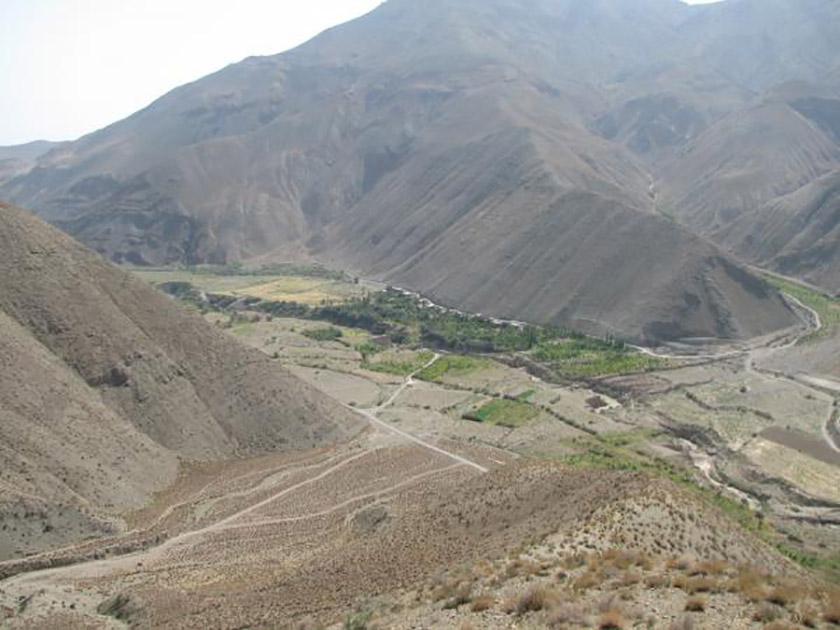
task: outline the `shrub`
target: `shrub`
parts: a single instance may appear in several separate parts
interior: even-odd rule
[[[329,327],[327,328],[313,329],[304,331],[302,334],[307,337],[316,341],[334,341],[342,337],[343,333],[340,329],[333,327]]]

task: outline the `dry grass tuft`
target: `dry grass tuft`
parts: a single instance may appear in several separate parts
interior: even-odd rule
[[[757,609],[753,615],[753,621],[766,623],[778,620],[782,614],[781,610],[776,606],[765,603],[762,603]]]
[[[509,615],[515,613],[517,608],[517,600],[513,598],[507,598],[502,604],[501,609],[504,613]]]
[[[457,585],[444,605],[444,609],[455,609],[470,602],[472,593],[472,584],[468,582],[464,582]]]
[[[626,625],[626,621],[620,610],[612,609],[601,614],[597,623],[597,628],[600,630],[622,630]]]
[[[777,606],[786,607],[802,597],[803,593],[794,587],[790,586],[782,586],[774,588],[768,592],[765,598],[766,601]]]
[[[625,571],[632,567],[638,567],[647,570],[653,569],[653,560],[646,554],[641,552],[624,550],[610,549],[602,553],[602,560],[605,564],[609,564],[621,570]]]
[[[539,611],[547,607],[551,599],[551,593],[544,586],[535,586],[530,588],[522,594],[517,602],[515,611],[517,615],[523,615],[527,613]]]
[[[766,578],[758,572],[749,569],[739,571],[736,577],[727,582],[727,590],[734,593],[745,593],[750,590],[762,585],[766,582]]]
[[[840,625],[840,595],[835,594],[826,604],[823,613],[823,619],[828,623],[836,625]]]
[[[436,602],[450,598],[454,596],[458,586],[458,583],[454,581],[446,581],[448,582],[443,582],[434,587],[431,594],[432,600]]]
[[[520,576],[532,576],[540,574],[542,570],[539,564],[529,559],[516,558],[506,567],[505,576],[508,579],[514,578]]]
[[[684,589],[690,594],[701,593],[708,593],[719,592],[720,589],[718,583],[715,579],[708,577],[696,577],[688,580]]]
[[[622,576],[621,581],[621,586],[632,586],[637,584],[642,581],[642,575],[634,571],[628,571]]]
[[[813,605],[807,604],[800,604],[795,611],[793,617],[796,622],[808,628],[816,628],[818,624],[819,612]]]
[[[547,627],[553,630],[563,630],[572,626],[582,627],[591,626],[590,621],[579,607],[569,604],[552,608],[545,621]]]
[[[689,612],[704,612],[707,604],[707,601],[705,597],[697,596],[691,596],[687,601],[685,606],[685,610]]]
[[[480,612],[488,610],[495,604],[495,600],[493,596],[489,595],[482,595],[473,599],[471,603],[470,610],[473,612]]]
[[[671,585],[671,581],[666,575],[660,574],[654,574],[646,577],[644,581],[646,587],[650,589],[660,589],[668,587]]]
[[[599,575],[591,571],[587,571],[575,580],[572,585],[574,590],[579,591],[585,591],[600,585],[603,580]]]
[[[666,568],[673,571],[676,570],[684,571],[689,569],[689,568],[693,563],[693,559],[688,556],[681,556],[679,557],[673,557],[669,559],[666,563]]]
[[[718,560],[706,561],[695,564],[688,568],[688,576],[717,576],[725,574],[729,566],[726,562]]]
[[[693,618],[688,616],[684,616],[680,618],[673,621],[669,626],[668,630],[694,630],[695,624]]]

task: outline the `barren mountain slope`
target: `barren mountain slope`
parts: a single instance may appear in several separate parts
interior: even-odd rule
[[[779,196],[787,194],[840,166],[840,146],[815,124],[782,100],[771,98],[748,109],[730,114],[680,150],[676,158],[662,173],[663,208],[702,233],[709,235],[729,224],[743,213],[753,209]]]
[[[294,51],[273,57],[250,59],[175,91],[126,120],[49,153],[29,175],[7,183],[1,193],[24,203],[111,259],[136,263],[207,262],[314,257],[434,295],[454,306],[543,322],[570,323],[639,339],[681,336],[750,337],[787,325],[793,318],[781,301],[723,255],[653,211],[651,180],[641,160],[619,143],[607,141],[592,130],[594,112],[609,112],[613,95],[606,87],[649,72],[649,66],[680,43],[677,28],[694,10],[675,0],[573,2],[566,0],[419,2],[391,0],[367,16],[329,31]],[[684,86],[700,85],[714,96],[708,105],[696,105],[685,127],[664,144],[678,144],[743,98],[737,87],[706,69],[682,78]],[[678,120],[681,106],[662,105]],[[667,78],[670,55],[660,73]]]
[[[34,592],[32,605],[14,620],[23,628],[111,628],[114,616],[136,628],[228,630],[234,628],[274,629],[308,622],[329,626],[354,609],[384,602],[382,608],[396,613],[425,602],[457,609],[471,600],[448,606],[443,585],[461,579],[475,583],[475,595],[492,585],[498,588],[519,575],[548,577],[550,567],[583,554],[619,549],[625,554],[661,563],[670,553],[737,566],[747,563],[769,572],[799,575],[795,567],[772,548],[747,534],[719,511],[686,491],[642,473],[623,471],[574,471],[549,462],[515,462],[484,475],[417,446],[357,449],[332,455],[325,462],[323,453],[298,462],[290,479],[271,474],[272,499],[232,514],[216,525],[176,536],[171,542],[135,555],[88,562],[54,571],[21,575],[6,581],[0,604]],[[270,469],[261,475],[224,476],[213,489],[241,499],[243,480],[257,483]],[[200,495],[188,499],[181,516],[208,515]],[[51,599],[73,604],[73,610],[47,606]],[[222,493],[217,518],[231,511]],[[606,591],[615,588],[606,576],[599,579]],[[674,596],[663,588],[662,597]]]
[[[744,215],[722,230],[715,238],[750,261],[787,275],[800,277],[833,293],[840,293],[840,171],[834,171],[793,192]]]
[[[0,147],[0,184],[26,174],[36,165],[36,160],[58,144],[46,141],[36,141],[24,145]]]
[[[22,551],[39,551],[94,534],[112,533],[119,530],[119,523],[114,518],[119,512],[138,507],[150,499],[153,492],[174,480],[177,469],[177,456],[154,442],[103,402],[97,393],[17,322],[0,311],[0,470],[0,560],[17,556]]]
[[[349,412],[271,362],[264,354],[242,347],[128,273],[119,270],[20,209],[0,205],[0,349],[2,355],[0,387],[3,441],[2,454],[3,485],[10,502],[26,496],[36,505],[115,514],[137,506],[173,477],[177,456],[202,459],[305,448],[342,439],[360,428]],[[28,510],[11,510],[11,521],[26,520]],[[114,491],[113,476],[121,476],[121,491]],[[4,528],[4,536],[17,534]]]
[[[607,332],[643,340],[685,337],[751,337],[789,325],[791,318],[779,297],[713,247],[663,217],[645,210],[641,198],[634,209],[617,200],[616,188],[583,179],[571,182],[565,164],[592,162],[579,141],[580,133],[572,128],[548,140],[536,131],[524,129],[487,138],[467,138],[457,118],[428,134],[429,142],[416,147],[417,154],[384,178],[378,187],[327,229],[328,238],[315,246],[318,257],[342,266],[361,269],[388,282],[416,289],[444,303],[495,316],[565,324],[598,334]],[[614,168],[620,178],[620,163],[601,154],[598,163],[603,174]],[[440,139],[462,138],[457,149],[449,149]],[[600,194],[582,191],[601,188]],[[386,211],[400,206],[401,212]]]

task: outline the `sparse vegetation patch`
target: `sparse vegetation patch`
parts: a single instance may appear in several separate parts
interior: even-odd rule
[[[803,344],[812,343],[826,337],[830,336],[835,328],[840,324],[840,300],[796,283],[768,274],[764,276],[767,281],[781,291],[795,298],[819,314],[822,325],[821,329],[801,338],[798,343]]]
[[[336,341],[344,335],[340,329],[333,327],[321,328],[302,331],[302,334],[307,337],[316,341]]]
[[[418,374],[419,379],[433,382],[442,380],[446,375],[451,374],[462,375],[484,369],[490,365],[490,361],[483,359],[466,356],[454,355],[447,355],[440,358],[431,365]]]
[[[473,412],[466,414],[464,418],[480,422],[513,428],[521,426],[539,416],[540,410],[534,405],[516,400],[502,399],[494,399]]]

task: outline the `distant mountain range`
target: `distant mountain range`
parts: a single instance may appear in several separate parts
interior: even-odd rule
[[[36,165],[37,159],[58,145],[58,143],[43,141],[36,141],[27,144],[7,147],[0,147],[0,185],[10,180],[28,174]]]
[[[251,58],[170,93],[124,121],[35,157],[11,177],[0,174],[0,196],[22,203],[114,261],[146,264],[315,259],[421,292],[443,303],[492,315],[571,325],[588,332],[609,333],[644,341],[690,337],[750,338],[787,326],[796,319],[782,299],[743,265],[743,261],[797,276],[840,292],[840,4],[833,0],[734,0],[692,7],[675,0],[390,0],[365,17],[328,31],[295,50],[273,57]]]

